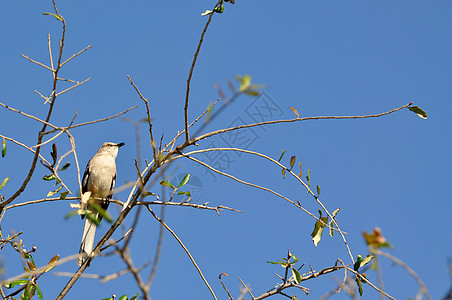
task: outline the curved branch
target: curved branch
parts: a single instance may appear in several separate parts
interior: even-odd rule
[[[253,127],[267,125],[283,123],[288,123],[304,121],[311,120],[318,120],[341,119],[357,119],[374,118],[379,117],[393,113],[402,109],[406,108],[413,104],[411,103],[405,105],[383,113],[370,115],[342,116],[324,116],[310,117],[289,119],[281,120],[277,120],[261,122],[251,124],[247,124],[229,128],[217,130],[212,132],[207,133],[193,139],[193,143],[207,138],[218,134],[232,131],[240,129]]]

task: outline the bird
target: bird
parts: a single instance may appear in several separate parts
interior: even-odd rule
[[[109,202],[113,194],[116,178],[116,165],[115,160],[117,156],[119,148],[126,143],[119,143],[105,142],[98,150],[96,154],[88,161],[83,177],[82,186],[81,207],[83,211],[87,210],[92,216],[100,221],[102,217],[92,204],[96,204],[105,210],[108,208]],[[77,261],[80,267],[87,259],[93,249],[96,227],[97,225],[91,220],[94,219],[86,217],[81,244]],[[82,219],[86,216],[83,212],[81,215]]]

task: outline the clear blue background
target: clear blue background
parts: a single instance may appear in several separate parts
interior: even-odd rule
[[[425,121],[406,110],[379,119],[315,121],[270,126],[255,130],[259,137],[249,148],[277,159],[283,149],[288,149],[283,161],[286,165],[293,154],[302,162],[304,170],[311,169],[311,184],[321,186],[321,199],[330,210],[342,207],[338,219],[354,255],[368,253],[361,234],[378,226],[395,248],[390,253],[402,259],[422,276],[434,300],[442,297],[450,287],[446,260],[451,254],[451,132],[450,119],[452,88],[452,3],[448,1],[238,1],[234,6],[227,4],[224,14],[216,15],[207,33],[191,85],[190,120],[194,120],[218,95],[213,83],[219,83],[229,96],[226,80],[238,74],[252,74],[253,82],[267,84],[266,93],[283,111],[281,118],[294,118],[290,106],[295,107],[301,116],[370,114],[384,112],[411,102],[427,111],[429,118]],[[138,104],[126,117],[137,120],[145,117],[145,108],[125,76],[130,75],[150,102],[156,137],[164,133],[166,143],[183,127],[183,107],[187,74],[206,19],[200,14],[213,5],[213,1],[58,1],[58,6],[67,23],[65,59],[92,43],[92,48],[66,65],[60,73],[62,77],[80,81],[92,76],[91,81],[59,97],[51,122],[58,126],[67,126],[78,109],[77,123],[109,116]],[[213,212],[176,207],[168,208],[166,221],[188,247],[220,299],[228,298],[217,279],[222,272],[230,274],[224,281],[234,296],[239,295],[237,275],[250,285],[255,297],[273,287],[280,280],[273,274],[284,270],[265,262],[286,255],[288,249],[317,270],[333,265],[337,258],[350,262],[340,237],[324,237],[316,248],[310,238],[314,223],[311,217],[271,194],[241,185],[226,178],[213,179],[199,166],[180,159],[168,173],[168,177],[189,173],[200,180],[204,191],[198,202],[234,207],[244,213],[223,212],[220,217]],[[51,91],[51,73],[19,56],[24,54],[49,65],[46,34],[51,34],[54,55],[60,35],[60,22],[41,12],[53,12],[51,1],[3,1],[0,5],[0,102],[43,118],[48,108],[34,90],[47,94]],[[2,221],[2,234],[23,231],[21,237],[27,248],[37,245],[35,260],[41,266],[57,253],[62,257],[78,252],[83,223],[77,216],[66,221],[63,216],[71,210],[67,201],[34,205],[8,211]],[[157,274],[151,289],[152,299],[210,299],[209,292],[177,242],[166,232]],[[127,142],[118,157],[118,186],[137,177],[133,160],[136,156],[134,127],[119,119],[74,130],[81,169],[104,141]],[[243,154],[229,167],[228,172],[242,179],[275,189],[316,213],[319,207],[291,177],[283,180],[279,167]],[[105,284],[89,279],[79,279],[66,299],[100,299],[112,295],[135,294],[138,290],[130,274]],[[1,192],[8,197],[20,186],[30,166],[31,153],[9,142],[7,156],[0,160],[0,180],[8,176],[12,179]],[[154,257],[159,225],[148,213],[143,213],[132,246],[133,260],[137,266]],[[40,124],[2,108],[0,108],[1,134],[15,138],[30,146],[34,145]],[[399,267],[383,260],[383,276],[386,290],[397,299],[414,297],[418,289],[413,279]],[[38,165],[29,187],[14,203],[43,198],[54,185],[41,180],[47,169]],[[210,130],[225,127],[244,112],[254,99],[242,96],[210,126]],[[108,275],[126,267],[119,259],[97,257],[86,272]],[[38,280],[46,299],[54,299],[69,278],[46,275]],[[6,279],[22,272],[20,258],[8,246],[0,252]],[[336,286],[332,276],[341,277],[339,273],[303,283],[312,290],[309,298],[316,299]],[[74,192],[78,189],[74,162],[61,176]],[[142,125],[143,156],[151,160],[147,127]],[[60,155],[69,148],[67,139],[62,136],[56,140]],[[55,271],[76,272],[77,264],[73,261],[59,267]],[[377,293],[365,285],[365,299],[377,299]],[[128,191],[114,194],[119,200],[127,199]],[[49,159],[50,143],[41,151]],[[109,227],[105,224],[99,228],[98,237]],[[221,145],[221,136],[210,140]],[[375,282],[375,274],[369,270],[369,277]],[[348,299],[342,292],[337,299]],[[61,82],[60,90],[69,86]],[[113,204],[109,210],[116,216]],[[142,274],[147,278],[149,267]],[[152,191],[161,193],[156,185]]]

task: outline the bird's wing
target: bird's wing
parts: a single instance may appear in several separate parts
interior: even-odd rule
[[[83,177],[82,182],[82,193],[83,193],[87,192],[88,188],[89,176],[89,170],[90,160],[87,164]]]

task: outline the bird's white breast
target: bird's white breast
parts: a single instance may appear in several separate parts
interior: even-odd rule
[[[113,156],[107,155],[97,155],[92,158],[90,165],[90,174],[88,184],[88,190],[92,192],[92,196],[95,197],[104,198],[111,194],[112,183],[114,179],[116,173],[116,169],[115,160]]]

